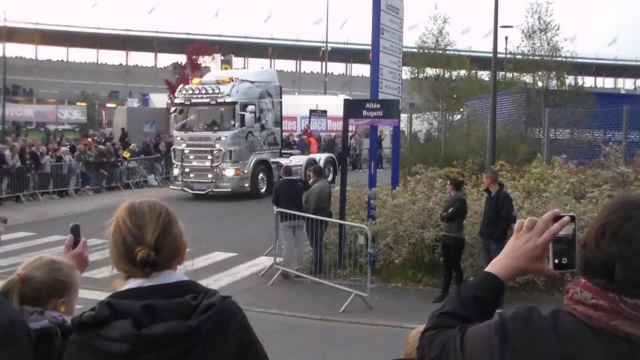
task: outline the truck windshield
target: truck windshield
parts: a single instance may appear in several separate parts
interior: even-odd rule
[[[205,106],[207,107],[191,106],[186,106],[178,108],[174,116],[175,131],[182,132],[206,132],[229,131],[235,129],[235,105],[229,105],[219,106],[217,105]]]

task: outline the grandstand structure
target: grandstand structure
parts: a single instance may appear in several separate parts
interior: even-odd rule
[[[296,62],[296,71],[279,73],[285,93],[316,94],[323,92],[324,76],[320,73],[324,42],[312,41],[214,35],[174,33],[159,31],[141,31],[7,22],[7,42],[27,45],[72,48],[96,49],[96,60],[92,63],[78,63],[67,61],[41,60],[37,59],[9,58],[7,71],[11,96],[30,94],[31,101],[58,102],[74,101],[81,90],[105,96],[104,100],[121,104],[128,96],[137,97],[142,93],[161,93],[167,91],[162,80],[174,78],[174,69],[170,67],[148,67],[132,66],[129,62],[129,52],[145,52],[154,54],[155,66],[159,54],[183,54],[186,45],[198,41],[204,41],[217,45],[221,55],[233,55],[244,59],[244,67],[248,68],[250,59],[267,59],[274,69],[278,60],[288,60]],[[352,76],[353,64],[370,64],[370,45],[362,44],[330,43],[330,62],[345,64],[344,75],[330,75],[328,93],[343,94],[356,98],[368,97],[369,81],[368,77]],[[571,62],[571,76],[616,79],[614,87],[618,87],[617,79],[632,80],[635,89],[635,81],[640,78],[640,61],[633,60],[575,57],[552,59],[548,61]],[[450,56],[464,57],[481,70],[489,70],[491,62],[490,52],[451,50],[446,52]],[[100,62],[100,50],[117,50],[127,54],[123,65],[108,65]],[[302,61],[318,62],[318,73],[302,73]],[[509,63],[529,61],[517,54],[508,54]],[[415,48],[404,47],[404,60],[416,53]],[[411,101],[408,85],[405,80],[404,93],[405,99]],[[505,57],[502,53],[499,63],[503,67]]]

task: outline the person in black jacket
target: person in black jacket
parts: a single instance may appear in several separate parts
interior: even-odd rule
[[[279,222],[279,239],[283,248],[283,266],[298,271],[303,265],[303,260],[306,249],[307,240],[304,227],[304,219],[297,215],[284,212],[281,212]],[[282,178],[275,186],[272,199],[272,204],[277,208],[294,212],[304,213],[303,196],[305,190],[303,185],[299,179],[293,178],[293,172],[290,166],[286,165],[281,169]],[[289,273],[283,272],[283,277],[287,278]]]
[[[438,303],[443,302],[448,295],[452,278],[452,273],[455,272],[455,277],[456,286],[462,285],[464,278],[461,262],[465,245],[464,222],[467,215],[467,205],[466,194],[463,189],[464,185],[464,181],[454,178],[450,178],[447,184],[447,192],[449,196],[440,215],[440,219],[444,224],[441,239],[441,246],[444,268],[443,281],[440,295],[434,299],[433,303]]]
[[[30,329],[21,312],[17,309],[7,300],[0,298],[0,335],[0,359],[29,360],[33,360],[33,336]]]
[[[550,243],[571,220],[566,217],[552,226],[553,220],[561,215],[559,210],[549,212],[539,219],[530,218],[516,222],[514,234],[502,252],[483,272],[447,298],[444,305],[430,316],[418,346],[418,358],[422,360],[540,360],[592,360],[608,359],[625,360],[638,359],[640,351],[640,235],[637,230],[640,225],[640,195],[625,194],[607,203],[593,221],[578,245],[579,249],[577,258],[579,278],[566,286],[563,307],[544,314],[536,307],[524,306],[493,316],[507,285],[517,277],[531,274],[546,276],[556,275],[546,261]]]
[[[240,306],[230,298],[187,278],[176,270],[185,262],[187,246],[184,234],[178,219],[166,204],[154,199],[145,199],[125,202],[118,207],[108,225],[108,234],[111,260],[115,269],[124,276],[119,290],[72,320],[73,333],[68,342],[64,360],[144,359],[149,360],[267,360],[268,356]]]
[[[512,198],[504,188],[504,184],[500,182],[498,173],[491,169],[484,172],[483,181],[486,188],[485,190],[486,196],[484,210],[479,235],[482,243],[481,254],[484,265],[487,266],[494,258],[498,256],[506,244],[511,226],[513,222],[513,210],[514,210]]]

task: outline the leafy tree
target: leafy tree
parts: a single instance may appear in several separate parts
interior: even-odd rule
[[[531,87],[548,89],[558,85],[558,79],[563,78],[566,70],[562,64],[552,61],[565,56],[565,40],[561,34],[561,27],[555,16],[553,8],[553,0],[532,0],[525,9],[525,21],[519,28],[521,39],[520,43],[517,47],[518,53],[525,61],[518,62],[517,70]],[[559,81],[561,86],[563,81]]]
[[[412,90],[422,102],[419,107],[422,113],[414,116],[411,126],[413,130],[424,132],[424,136],[408,136],[409,145],[404,147],[405,151],[404,158],[407,164],[449,165],[456,161],[477,158],[482,161],[486,148],[486,120],[473,122],[468,120],[464,113],[464,106],[469,97],[490,93],[490,83],[479,75],[478,70],[473,67],[469,58],[452,52],[457,47],[450,31],[450,17],[437,9],[429,16],[428,23],[416,44],[417,52],[407,60]],[[519,86],[519,79],[512,81],[504,81],[500,79],[500,90],[507,89]]]
[[[173,102],[177,89],[182,85],[188,85],[192,77],[202,77],[205,71],[202,65],[202,60],[213,56],[217,50],[217,46],[211,44],[206,42],[198,42],[186,46],[185,50],[186,62],[174,64],[174,80],[165,79],[164,82],[167,88],[171,102]]]
[[[549,121],[549,128],[558,128],[571,129],[584,124],[588,119],[588,110],[593,105],[591,98],[580,84],[567,84],[567,74],[571,69],[570,61],[575,55],[565,50],[567,41],[562,35],[561,26],[555,16],[553,5],[553,0],[531,0],[525,11],[525,22],[519,27],[521,38],[517,51],[521,61],[516,61],[515,67],[523,83],[529,90],[531,100],[526,110],[526,127],[543,129],[545,121],[545,109],[561,104],[565,110],[552,112]],[[537,146],[531,142],[532,148]]]
[[[101,116],[99,106],[100,96],[98,93],[82,90],[78,96],[76,101],[82,103],[86,104],[87,114],[87,126],[92,127],[100,127],[101,123],[100,118],[101,120]]]

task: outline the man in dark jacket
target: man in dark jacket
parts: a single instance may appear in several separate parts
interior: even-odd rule
[[[509,231],[514,221],[513,215],[514,209],[512,198],[504,188],[504,184],[500,182],[498,172],[492,169],[490,169],[484,172],[483,180],[485,187],[486,198],[483,216],[479,234],[481,241],[481,254],[483,262],[487,267],[502,251],[508,241]],[[501,300],[498,312],[502,309],[503,300]]]
[[[511,226],[513,222],[513,202],[511,197],[504,188],[504,184],[499,182],[499,174],[494,170],[490,169],[485,172],[483,178],[486,196],[483,216],[479,234],[482,244],[481,253],[483,261],[486,267],[494,258],[498,256],[506,244]]]
[[[331,186],[324,177],[324,170],[321,166],[317,165],[311,169],[311,186],[308,191],[304,194],[303,198],[305,213],[320,217],[332,218],[331,205]],[[306,228],[307,232],[313,252],[313,274],[318,275],[323,272],[323,240],[328,224],[326,221],[317,219],[307,218],[306,223]]]
[[[281,211],[279,225],[279,240],[283,248],[283,266],[298,271],[303,264],[303,260],[306,247],[306,237],[304,231],[304,220],[299,216]],[[273,205],[277,208],[294,212],[304,213],[303,199],[304,188],[299,179],[293,178],[292,168],[286,164],[281,170],[282,180],[277,183],[274,189],[272,200]],[[282,273],[285,278],[289,275],[286,273]]]

